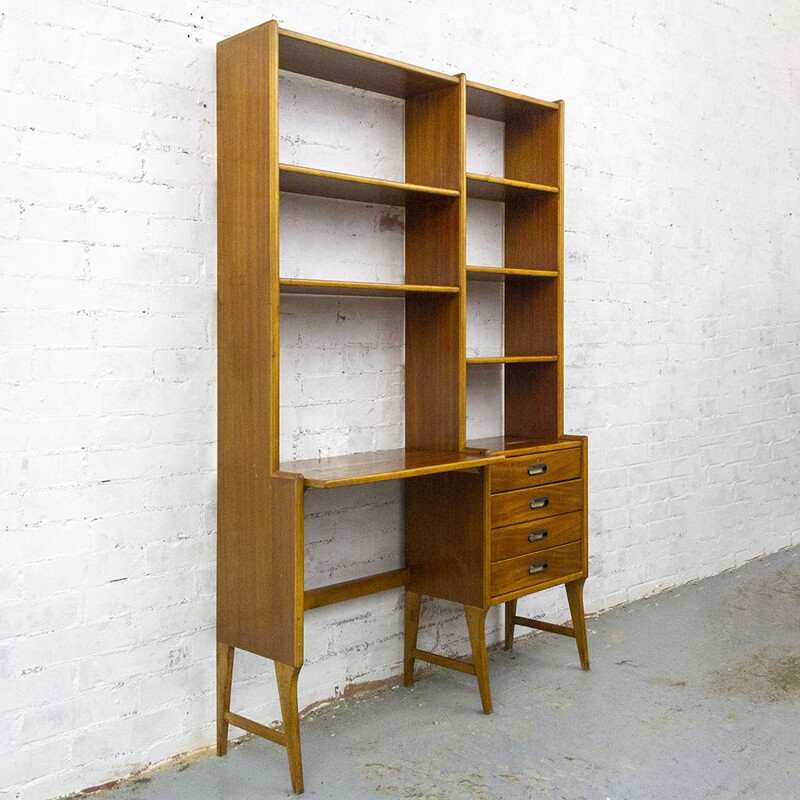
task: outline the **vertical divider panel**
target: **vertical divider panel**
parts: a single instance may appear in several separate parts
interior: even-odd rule
[[[459,294],[440,297],[407,297],[406,305],[406,447],[457,449],[465,447],[466,425],[466,81],[461,74],[458,86],[407,100],[406,147],[407,180],[459,189],[458,199],[407,206],[406,258],[407,280],[458,286]],[[488,601],[487,536],[488,525],[488,474],[483,468],[476,473],[453,472],[415,478],[405,483],[405,539],[406,563],[411,571],[409,590],[483,608]]]
[[[278,380],[279,285],[278,280],[278,25],[273,21],[219,43],[218,52],[217,90],[218,113],[218,454],[218,523],[217,640],[293,666],[302,664],[303,502],[302,476],[276,474],[279,459]]]
[[[406,209],[406,282],[438,285],[459,286],[459,295],[409,295],[406,299],[405,361],[406,409],[406,448],[459,449],[464,443],[465,349],[463,285],[465,268],[464,156],[465,152],[465,86],[463,76],[459,83],[406,98],[406,181],[460,190],[460,197],[408,202]]]
[[[459,311],[459,337],[457,361],[458,365],[459,409],[459,436],[458,445],[460,449],[466,446],[466,420],[467,410],[466,403],[467,383],[466,360],[466,306],[467,296],[466,246],[467,205],[466,160],[466,76],[462,72],[459,76],[458,142],[459,180],[459,238],[458,261]],[[488,480],[488,470],[483,470],[486,474],[485,480]],[[488,576],[485,582],[488,588]]]
[[[456,471],[412,478],[406,482],[406,564],[411,571],[408,590],[451,601],[481,607],[489,603],[486,534],[489,524],[489,507],[488,484],[484,468],[476,472]]]

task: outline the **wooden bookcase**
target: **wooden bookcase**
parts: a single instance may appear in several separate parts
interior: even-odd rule
[[[397,587],[406,587],[404,683],[411,685],[415,660],[423,660],[476,675],[484,712],[492,711],[483,625],[488,608],[501,602],[506,605],[506,646],[511,648],[515,624],[576,636],[583,668],[588,668],[581,590],[587,571],[586,438],[563,435],[562,287],[563,283],[563,104],[542,102],[283,30],[272,21],[221,42],[218,47],[219,397],[218,580],[218,753],[226,753],[229,723],[287,746],[293,791],[303,791],[296,684],[303,661],[304,611]],[[405,307],[405,448],[281,463],[279,447],[279,325],[282,297],[291,294],[398,297]],[[405,181],[399,182],[280,163],[278,153],[278,70],[403,99],[405,120]],[[284,193],[405,207],[405,276],[402,284],[282,278],[279,267],[279,211]],[[394,479],[405,479],[405,564],[404,568],[308,591],[304,582],[304,492]],[[283,733],[230,711],[234,652],[237,647],[274,660],[283,716]],[[486,358],[465,358],[467,286],[480,279],[504,282],[504,353]],[[463,604],[472,646],[472,663],[416,648],[420,601],[423,594]],[[504,427],[494,438],[466,441],[466,393],[469,372],[500,364],[503,371]],[[466,212],[468,197],[504,204],[504,264],[466,265]],[[504,176],[475,175],[466,171],[466,115],[504,122]],[[516,598],[560,583],[566,585],[574,626],[560,626],[516,616]]]

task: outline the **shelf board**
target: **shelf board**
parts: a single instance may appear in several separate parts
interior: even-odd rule
[[[388,205],[403,206],[410,200],[459,197],[459,190],[439,188],[353,175],[292,165],[280,164],[280,191],[299,194]]]
[[[404,297],[409,294],[414,293],[447,294],[458,294],[460,288],[452,286],[418,285],[412,284],[391,284],[364,282],[326,281],[298,279],[287,279],[281,278],[280,283],[281,294],[298,294],[383,297]]]
[[[557,355],[548,355],[544,356],[502,356],[494,357],[466,358],[467,365],[511,364],[520,363],[547,363],[556,362],[559,360]]]
[[[517,454],[521,455],[527,452],[534,452],[541,450],[566,449],[580,447],[580,440],[572,439],[535,439],[501,435],[494,437],[488,437],[468,440],[466,444],[467,448],[479,452],[505,456]]]
[[[281,472],[298,473],[303,475],[305,487],[331,488],[412,477],[487,465],[499,461],[501,457],[475,453],[469,453],[398,449],[281,463],[280,468]]]
[[[279,27],[279,69],[336,83],[403,99],[449,86],[455,89],[459,82],[458,78],[305,35]]]
[[[502,201],[523,195],[538,194],[558,194],[557,187],[473,173],[467,173],[467,195],[471,198]]]
[[[466,266],[467,278],[470,280],[493,281],[505,281],[507,277],[555,278],[557,278],[559,274],[557,270],[531,270],[506,268],[475,266]]]
[[[471,81],[466,81],[466,114],[499,121],[503,121],[525,114],[558,112],[559,104],[533,98],[520,94],[491,87]]]

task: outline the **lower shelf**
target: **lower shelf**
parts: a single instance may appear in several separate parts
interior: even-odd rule
[[[280,290],[282,294],[299,294],[349,296],[384,297],[405,297],[409,294],[458,294],[460,289],[456,286],[420,285],[410,284],[390,284],[371,282],[352,282],[280,278]]]

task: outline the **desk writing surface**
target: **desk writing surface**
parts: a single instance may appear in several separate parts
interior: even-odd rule
[[[441,451],[398,449],[280,463],[281,472],[302,474],[306,487],[329,488],[418,476],[484,466],[502,460],[497,456],[475,453],[445,452]]]
[[[468,450],[476,452],[491,453],[497,455],[522,455],[528,452],[563,449],[580,447],[580,442],[570,436],[565,436],[557,438],[540,438],[520,437],[501,435],[467,440],[466,445]]]

